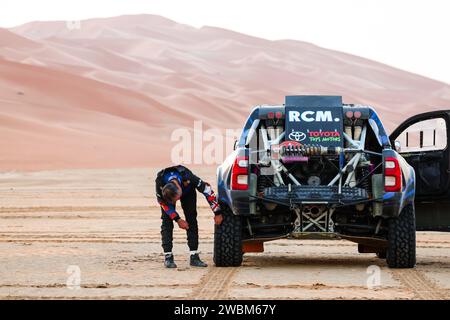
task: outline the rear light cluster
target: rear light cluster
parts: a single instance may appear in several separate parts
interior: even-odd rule
[[[236,159],[232,168],[231,181],[231,189],[234,190],[248,190],[248,173],[249,161],[247,156],[239,156],[241,157],[236,157]]]
[[[385,192],[401,192],[402,186],[402,176],[400,167],[399,163],[397,159],[393,157],[387,157],[384,162],[385,186]]]

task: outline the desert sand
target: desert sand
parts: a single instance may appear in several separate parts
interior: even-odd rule
[[[0,149],[4,151],[0,157],[0,170],[39,170],[73,168],[117,168],[153,166],[171,160],[170,153],[175,143],[170,140],[171,133],[178,128],[193,130],[194,121],[202,121],[205,128],[240,129],[253,106],[261,104],[282,104],[286,94],[321,94],[342,95],[345,102],[373,105],[381,115],[386,127],[391,130],[410,115],[430,110],[450,108],[450,85],[359,57],[319,47],[307,42],[288,40],[271,41],[209,26],[196,28],[154,15],[132,15],[82,21],[78,24],[68,24],[63,21],[45,22],[33,22],[8,30],[0,29]]]
[[[356,244],[345,241],[310,241],[283,240],[266,243],[264,253],[245,254],[242,268],[215,268],[212,261],[213,235],[212,215],[205,200],[199,199],[200,248],[202,257],[210,266],[204,270],[189,267],[185,233],[179,229],[175,230],[174,251],[179,269],[167,270],[163,268],[159,234],[160,210],[156,207],[153,193],[155,168],[118,170],[68,170],[25,173],[4,173],[0,175],[0,196],[2,200],[0,219],[0,299],[254,299],[450,299],[450,235],[446,233],[418,232],[417,268],[409,270],[392,270],[387,268],[385,261],[376,258],[374,254],[358,254]],[[70,275],[66,272],[74,266],[80,269],[80,288],[66,285]],[[374,267],[380,270],[380,284],[370,288],[366,284]],[[196,172],[205,179],[212,181],[214,170],[196,168]]]

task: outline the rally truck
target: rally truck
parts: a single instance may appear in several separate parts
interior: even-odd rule
[[[450,231],[449,151],[447,146],[450,124],[450,110],[435,111],[417,115],[405,121],[389,137],[374,107],[364,105],[344,104],[341,96],[287,96],[283,105],[258,106],[254,108],[244,126],[240,139],[236,141],[234,150],[217,169],[218,197],[224,216],[223,224],[215,226],[214,245],[214,263],[218,267],[240,266],[245,252],[264,252],[264,242],[281,239],[345,239],[358,244],[359,253],[373,253],[385,260],[390,268],[413,268],[416,263],[416,230]]]

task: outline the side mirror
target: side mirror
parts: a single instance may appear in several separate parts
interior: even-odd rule
[[[400,141],[396,140],[394,143],[395,150],[398,152],[401,152],[401,145]]]
[[[238,144],[238,140],[236,140],[235,139],[234,144],[233,150],[236,150]]]

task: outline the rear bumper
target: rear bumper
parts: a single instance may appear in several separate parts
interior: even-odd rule
[[[398,217],[401,210],[404,205],[411,202],[411,199],[406,197],[405,192],[393,193],[385,193],[382,199],[370,199],[365,189],[360,188],[342,187],[340,194],[337,186],[318,186],[314,187],[308,186],[291,186],[290,190],[287,185],[286,186],[272,187],[264,189],[264,197],[251,197],[248,191],[230,190],[231,205],[230,206],[234,214],[243,216],[250,215],[250,203],[253,201],[260,201],[268,203],[273,203],[289,207],[293,205],[312,204],[322,204],[337,207],[350,206],[362,203],[371,204],[376,201],[382,205],[382,218],[391,218]]]
[[[279,203],[289,206],[293,204],[302,204],[313,203],[328,204],[345,205],[356,204],[360,202],[366,202],[370,200],[365,189],[360,188],[342,187],[340,191],[337,186],[291,186],[290,188],[287,186],[279,186],[277,187],[270,187],[265,189],[263,201]]]

